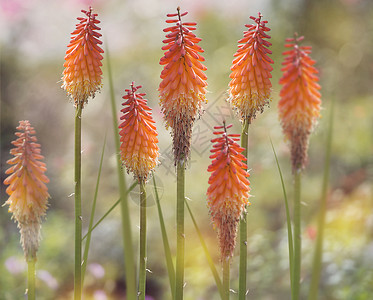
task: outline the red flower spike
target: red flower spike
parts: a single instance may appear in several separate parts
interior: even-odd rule
[[[104,57],[100,54],[104,52],[100,47],[102,43],[99,39],[102,35],[96,31],[101,29],[96,25],[100,23],[100,21],[96,19],[97,15],[92,13],[92,8],[90,7],[88,11],[82,10],[82,12],[88,17],[84,18],[80,17],[77,18],[79,22],[76,26],[76,30],[71,33],[71,39],[66,52],[62,81],[63,80],[62,88],[72,97],[75,106],[81,105],[83,106],[87,101],[89,97],[94,97],[96,92],[100,90],[102,77],[101,61]]]
[[[214,129],[219,131],[214,132],[218,137],[211,140],[213,147],[210,158],[212,162],[208,169],[211,174],[208,182],[209,186],[207,193],[208,206],[214,225],[218,231],[219,242],[222,260],[232,256],[235,247],[237,228],[240,216],[246,205],[250,204],[248,200],[250,190],[249,173],[246,171],[247,167],[245,163],[246,159],[241,153],[245,150],[236,143],[239,139],[237,134],[227,134],[227,130],[231,125],[225,127],[225,122],[223,127],[224,131],[220,131],[222,126],[215,126]]]
[[[244,25],[249,29],[244,32],[244,37],[238,41],[238,51],[234,54],[234,58],[231,69],[229,88],[229,101],[232,107],[237,113],[242,121],[246,120],[250,123],[255,118],[258,111],[263,112],[264,106],[269,104],[269,99],[272,85],[270,81],[273,61],[268,55],[273,53],[267,48],[273,44],[265,40],[271,38],[266,32],[271,31],[266,25],[269,21],[262,21],[262,16],[259,12],[258,18],[250,17],[257,25]]]
[[[151,110],[147,105],[147,100],[143,98],[146,94],[137,92],[142,86],[135,86],[133,82],[130,87],[132,88],[124,90],[127,94],[122,98],[126,100],[122,105],[126,107],[121,110],[123,114],[120,119],[124,121],[119,125],[120,131],[120,144],[121,159],[126,168],[133,173],[135,177],[140,181],[146,181],[149,174],[155,167],[158,163],[159,152],[157,134],[158,136],[151,114]]]
[[[36,258],[36,253],[39,248],[41,220],[46,212],[49,195],[48,190],[45,184],[50,181],[44,174],[47,165],[39,160],[45,158],[41,155],[40,147],[35,136],[35,131],[28,121],[20,121],[15,134],[18,138],[11,143],[15,146],[9,153],[15,156],[6,162],[12,166],[4,172],[9,176],[4,181],[4,185],[9,185],[6,190],[9,197],[5,204],[9,205],[9,212],[13,214],[12,218],[16,220],[20,229],[21,237],[21,241],[26,259]]]
[[[161,49],[166,51],[164,55],[160,60],[160,64],[165,66],[160,76],[162,80],[159,86],[160,100],[161,109],[163,113],[167,128],[172,127],[173,145],[173,149],[175,161],[175,165],[180,161],[187,161],[190,155],[190,150],[192,130],[193,124],[196,118],[202,111],[202,104],[206,102],[205,94],[206,94],[207,78],[203,71],[207,69],[202,63],[205,59],[199,54],[205,51],[196,44],[202,40],[195,36],[192,32],[195,28],[196,23],[192,22],[182,22],[181,17],[185,16],[187,12],[181,14],[179,6],[176,14],[168,14],[167,16],[171,18],[177,17],[178,18],[166,20],[172,26],[164,29],[166,33],[165,46]]]
[[[285,57],[282,70],[283,74],[280,80],[282,87],[280,94],[281,99],[278,104],[279,116],[285,137],[291,141],[291,155],[293,172],[304,169],[307,162],[307,155],[309,136],[313,129],[320,115],[321,95],[319,92],[321,86],[317,83],[319,80],[318,75],[318,70],[314,67],[315,61],[310,58],[311,47],[307,46],[299,46],[299,42],[303,40],[303,36],[299,37],[295,36],[295,38],[286,39],[285,47],[290,49],[282,53]]]

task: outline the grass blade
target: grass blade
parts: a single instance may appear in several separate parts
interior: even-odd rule
[[[154,173],[153,174],[153,181],[156,200],[156,204],[157,206],[160,224],[164,249],[166,261],[166,265],[171,289],[172,297],[174,300],[175,292],[175,271],[173,263],[172,258],[171,252],[168,239],[165,225],[162,210],[160,205],[160,201],[159,197],[156,183]]]
[[[321,199],[317,230],[317,235],[314,255],[313,260],[312,276],[308,300],[314,300],[318,299],[318,288],[319,284],[322,265],[323,243],[324,232],[325,226],[325,219],[327,207],[327,194],[329,177],[330,169],[330,163],[332,143],[333,124],[334,114],[334,98],[331,104],[331,109],[329,119],[329,126],[327,135],[325,159],[323,181]]]
[[[95,192],[93,200],[90,218],[88,230],[89,234],[88,233],[83,256],[82,273],[82,287],[84,284],[84,280],[87,263],[88,255],[90,244],[91,238],[91,234],[93,223],[96,206],[96,204],[100,179],[102,168],[104,154],[105,150],[106,142],[106,134],[105,134],[100,161],[97,179],[96,183]]]
[[[270,140],[272,148],[275,158],[280,178],[283,192],[286,212],[287,229],[288,235],[289,260],[289,264],[290,276],[291,287],[292,287],[293,273],[293,248],[294,250],[293,238],[291,220],[287,195],[286,191],[283,177],[276,152],[271,139]]]
[[[114,209],[117,205],[121,202],[122,198],[119,198],[111,207],[95,224],[86,234],[86,235],[83,236],[82,241],[87,238],[88,235],[100,224]],[[138,183],[136,182],[134,182],[126,191],[126,196],[133,190]]]
[[[204,240],[201,232],[194,217],[189,205],[187,201],[185,201],[186,206],[188,210],[193,223],[201,244],[205,253],[207,260],[208,263],[216,283],[221,299],[225,299],[225,296],[223,287],[222,282],[216,268],[210,253]]]
[[[114,90],[113,83],[109,51],[107,46],[106,48],[106,61],[108,72],[109,87],[112,112],[113,126],[116,153],[118,154],[117,161],[117,169],[119,185],[119,189],[121,201],[122,231],[125,269],[126,277],[126,284],[127,300],[136,300],[136,273],[133,249],[131,225],[128,204],[125,179],[119,156],[119,152],[120,146],[118,126],[116,111]]]

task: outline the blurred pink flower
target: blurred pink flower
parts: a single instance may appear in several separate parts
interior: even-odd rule
[[[100,278],[104,277],[105,274],[105,270],[102,265],[101,265],[97,263],[92,263],[88,265],[88,270],[94,277],[99,279]]]
[[[48,271],[44,270],[38,270],[37,273],[37,277],[43,281],[48,287],[54,290],[58,288],[58,283],[56,279],[56,278],[53,277]]]
[[[24,260],[16,257],[14,256],[12,256],[7,259],[6,260],[4,264],[6,268],[10,273],[14,275],[16,274],[23,273],[26,269],[26,264]]]

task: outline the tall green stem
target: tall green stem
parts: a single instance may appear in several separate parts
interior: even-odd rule
[[[146,220],[146,193],[145,184],[144,180],[140,180],[140,245],[139,268],[139,277],[138,300],[145,300],[146,290],[146,263],[147,259],[146,254],[146,225],[147,227]]]
[[[81,126],[82,108],[82,104],[78,104],[76,108],[75,121],[75,174],[74,178],[75,182],[75,258],[74,293],[74,300],[81,300],[81,266],[82,244],[82,230],[81,195]]]
[[[36,258],[34,257],[32,257],[27,259],[28,269],[27,291],[27,299],[30,300],[35,300],[35,268]]]
[[[240,248],[239,267],[239,285],[238,300],[244,300],[246,296],[246,289],[247,291],[246,284],[247,278],[246,274],[247,270],[247,214],[245,209],[242,215],[240,220],[239,227],[239,244]],[[245,150],[241,153],[248,159],[248,153],[247,149],[248,145],[248,138],[249,120],[245,120],[242,127],[241,138],[241,145]]]
[[[126,288],[127,286],[126,294],[128,300],[136,300],[136,277],[134,257],[132,242],[132,235],[128,203],[128,199],[126,189],[126,184],[123,169],[118,155],[117,160],[117,170],[118,176],[120,197],[122,225],[122,231],[125,269],[126,277]],[[106,62],[108,70],[108,75],[110,95],[112,113],[114,137],[116,153],[119,155],[120,151],[120,145],[115,100],[110,58],[108,47],[107,46],[105,51],[107,56]]]
[[[292,300],[298,300],[300,293],[300,284],[301,262],[301,170],[299,169],[294,172],[294,212],[293,216],[294,220],[294,251],[293,274],[293,279],[292,281],[293,285],[292,296]]]
[[[175,299],[179,300],[183,299],[184,273],[184,259],[185,245],[184,222],[184,211],[185,189],[185,162],[178,162],[177,165],[177,217],[177,246],[176,267],[175,290]]]
[[[230,284],[229,280],[230,276],[229,274],[230,272],[230,258],[223,258],[223,282],[224,300],[229,300]]]
[[[321,201],[319,209],[318,223],[317,230],[317,235],[315,249],[313,260],[312,278],[310,288],[308,299],[311,300],[318,300],[318,288],[319,284],[322,265],[323,243],[325,225],[325,221],[327,206],[327,196],[328,184],[330,169],[331,148],[332,140],[333,124],[334,104],[334,100],[333,100],[330,113],[329,121],[329,125],[326,144],[326,149],[324,169],[323,184],[322,188]]]

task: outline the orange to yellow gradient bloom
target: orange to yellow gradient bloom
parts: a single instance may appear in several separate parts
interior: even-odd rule
[[[119,118],[124,121],[119,125],[120,131],[120,147],[121,159],[126,168],[133,173],[137,180],[145,182],[149,174],[155,167],[158,163],[159,149],[157,145],[158,141],[157,136],[158,134],[151,115],[151,110],[147,105],[147,100],[143,98],[146,94],[137,92],[142,86],[136,86],[132,82],[131,88],[125,90],[127,94],[122,98],[126,100],[122,105],[125,107],[120,111],[124,114]]]
[[[320,115],[321,95],[319,92],[321,86],[317,83],[319,80],[318,75],[318,70],[314,67],[315,61],[310,58],[311,47],[307,46],[299,46],[299,42],[303,40],[303,37],[287,38],[285,47],[290,49],[284,52],[285,58],[282,69],[283,75],[280,80],[282,87],[280,94],[281,99],[278,104],[279,116],[284,133],[287,139],[289,139],[291,144],[291,155],[293,172],[304,168],[307,162],[307,153],[309,136]]]
[[[202,63],[204,59],[199,53],[205,52],[197,44],[202,40],[191,32],[196,29],[196,23],[192,22],[182,22],[182,18],[188,13],[180,13],[180,8],[178,8],[177,13],[167,15],[170,19],[165,21],[173,26],[163,29],[166,33],[166,38],[162,43],[168,44],[161,48],[166,51],[159,63],[165,66],[160,76],[162,80],[159,86],[160,102],[166,125],[172,128],[173,142],[173,148],[175,164],[180,161],[186,161],[190,155],[190,147],[192,131],[192,127],[197,116],[202,110],[202,105],[206,100],[205,96],[207,83],[205,81],[207,78],[203,71],[207,69]]]
[[[239,45],[237,51],[234,55],[235,59],[233,61],[231,69],[229,88],[229,101],[232,107],[238,114],[242,121],[246,121],[250,124],[255,117],[258,111],[263,112],[264,106],[268,105],[272,86],[270,81],[273,61],[268,55],[273,53],[267,48],[273,44],[265,40],[271,38],[266,32],[271,31],[266,25],[269,21],[262,21],[262,16],[259,12],[258,18],[250,17],[257,24],[253,25],[244,25],[249,29],[244,32],[244,37],[238,41]]]
[[[247,166],[243,161],[247,160],[241,153],[245,150],[236,143],[239,139],[240,134],[227,134],[227,129],[233,126],[231,125],[225,126],[225,122],[223,126],[214,126],[215,130],[214,134],[220,136],[210,141],[214,144],[211,151],[213,154],[209,157],[213,160],[207,171],[212,173],[208,181],[209,185],[207,192],[208,207],[214,224],[218,231],[220,249],[221,251],[221,258],[224,259],[231,257],[235,248],[237,227],[241,214],[249,202],[250,183],[248,179],[249,174],[246,170]]]
[[[35,136],[35,131],[28,121],[20,121],[15,134],[18,138],[11,143],[15,146],[10,152],[14,157],[6,162],[12,166],[4,172],[9,175],[4,181],[4,185],[9,185],[6,190],[9,197],[5,204],[9,205],[9,212],[13,213],[13,218],[17,221],[21,234],[21,241],[24,251],[26,259],[35,258],[38,249],[40,238],[40,234],[41,218],[45,215],[49,196],[47,188],[45,184],[49,182],[48,178],[44,174],[47,165],[39,160],[45,158],[41,155],[40,147]]]
[[[101,69],[103,56],[100,54],[104,52],[99,45],[103,43],[98,39],[102,35],[96,31],[101,29],[96,25],[101,22],[96,19],[97,15],[92,13],[92,7],[88,11],[82,10],[86,17],[82,17],[76,18],[81,22],[76,25],[76,29],[71,34],[71,39],[66,52],[62,81],[63,80],[62,88],[70,95],[74,102],[75,106],[80,105],[84,105],[89,97],[94,97],[95,93],[101,88],[102,71]]]

